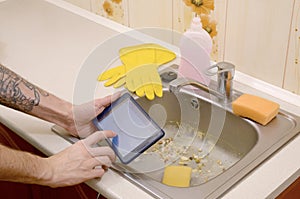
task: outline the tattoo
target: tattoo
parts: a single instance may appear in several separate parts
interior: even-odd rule
[[[16,109],[26,112],[31,112],[34,106],[38,106],[40,102],[40,96],[49,96],[49,94],[41,89],[32,84],[25,80],[15,73],[4,66],[0,64],[0,103],[10,107]]]

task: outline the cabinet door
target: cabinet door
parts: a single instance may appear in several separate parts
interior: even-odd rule
[[[276,199],[297,199],[295,198],[299,199],[300,197],[300,177],[287,188],[278,196],[277,195]]]
[[[101,196],[99,197],[97,192],[90,187],[83,183],[73,186],[56,188],[54,189],[47,186],[28,184],[13,182],[0,181],[0,188],[1,198],[18,199],[20,198],[25,199],[45,199],[45,198],[49,199],[53,198],[58,199],[63,199],[67,198],[78,199],[94,198],[105,199],[105,198]],[[28,152],[39,156],[46,157],[45,155],[18,135],[0,122],[0,144],[14,149]]]
[[[292,23],[290,35],[289,45],[288,52],[286,69],[284,79],[284,88],[295,93],[300,94],[300,0],[296,0],[295,3],[293,11]]]
[[[283,83],[290,29],[294,0],[242,0],[228,0],[227,9],[224,49],[224,60],[229,61],[235,64],[238,70],[245,73],[275,85],[282,87]]]

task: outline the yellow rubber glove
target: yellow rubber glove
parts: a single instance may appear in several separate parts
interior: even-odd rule
[[[163,94],[162,89],[162,84],[160,76],[157,70],[158,65],[156,64],[146,64],[135,68],[127,72],[125,79],[126,79],[126,86],[129,91],[134,92],[140,97],[146,96],[149,100],[153,100],[155,97],[155,95],[161,98]]]
[[[119,54],[121,60],[123,65],[110,69],[100,75],[98,78],[99,81],[109,80],[103,85],[107,86],[114,85],[115,88],[125,85],[129,91],[134,92],[140,97],[145,95],[149,99],[154,99],[154,94],[160,97],[162,96],[162,87],[160,78],[157,69],[160,65],[164,64],[172,60],[176,57],[175,53],[174,53],[163,47],[157,44],[143,44],[134,46],[127,47],[120,49]]]
[[[106,71],[100,75],[98,77],[98,81],[102,81],[107,80],[109,81],[105,82],[104,86],[108,87],[114,84],[114,87],[117,88],[124,84],[125,83],[125,79],[122,77],[125,77],[126,71],[125,67],[126,66],[122,65],[110,69]]]

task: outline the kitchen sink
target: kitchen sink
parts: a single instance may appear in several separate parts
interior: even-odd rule
[[[196,91],[190,88],[182,88],[180,92],[174,93],[165,88],[163,98],[156,98],[150,101],[145,98],[136,98],[137,101],[164,130],[166,134],[163,138],[135,160],[128,165],[124,165],[118,162],[114,165],[113,169],[132,182],[156,198],[216,198],[223,194],[254,169],[277,150],[300,132],[300,118],[282,110],[268,125],[263,126],[248,119],[242,118],[237,116],[232,113],[231,105],[222,103],[210,96],[206,96],[200,91]],[[169,165],[183,165],[192,167],[192,171],[190,187],[185,188],[181,188],[169,186],[162,183],[164,168]],[[68,140],[74,139],[64,135],[56,126],[53,129]],[[236,96],[241,94],[236,92]]]

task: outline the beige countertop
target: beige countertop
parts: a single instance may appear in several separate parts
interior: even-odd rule
[[[42,1],[38,0],[8,0],[0,2],[0,62],[7,66],[30,81],[64,99],[78,103],[84,102],[95,96],[104,96],[115,91],[111,88],[104,88],[102,84],[95,81],[98,75],[104,70],[108,62],[118,56],[113,50],[117,46],[121,47],[136,42],[135,39],[150,41],[148,37],[137,33],[121,25],[59,0]],[[279,193],[287,185],[299,176],[300,158],[298,154],[300,150],[300,136],[298,136],[282,148],[271,157],[243,179],[222,197],[227,198],[262,198],[271,197]],[[52,124],[16,111],[0,106],[0,121],[43,152],[49,155],[57,153],[71,144],[51,131]],[[241,73],[236,72],[234,88],[244,92],[256,94],[278,102],[282,108],[297,115],[300,115],[300,97],[284,90]],[[100,192],[105,196],[109,198],[152,198],[147,193],[110,169],[101,180],[92,180],[86,183]],[[88,74],[89,80],[82,85],[87,88],[92,85],[90,90],[81,90],[82,80],[85,76],[87,67],[92,67],[92,73]],[[131,38],[125,43],[117,43],[111,38],[121,37],[120,32]],[[97,61],[98,67],[86,60]],[[177,47],[169,46],[173,51],[178,52]],[[79,96],[76,91],[85,91]],[[95,51],[99,51],[99,56],[95,56]],[[106,50],[99,50],[99,46],[103,47]]]

